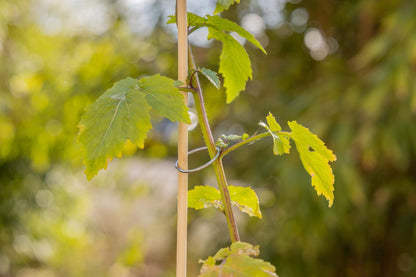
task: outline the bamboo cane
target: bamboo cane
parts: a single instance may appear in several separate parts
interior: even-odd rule
[[[187,202],[188,180],[188,175],[180,172],[178,174],[178,195],[177,218],[177,232],[176,275],[178,277],[186,277],[187,238]],[[186,84],[186,80],[188,72],[188,44],[187,31],[186,0],[176,0],[176,7],[177,22],[178,34],[178,79]],[[178,166],[183,169],[188,169],[188,161],[187,157],[188,147],[188,125],[179,121],[178,134]],[[185,104],[187,105],[187,93],[183,91]]]

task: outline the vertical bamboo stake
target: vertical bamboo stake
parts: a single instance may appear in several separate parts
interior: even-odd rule
[[[178,179],[178,195],[177,218],[177,230],[176,277],[186,277],[187,238],[187,202],[188,180],[187,174],[179,172]],[[188,48],[187,27],[186,0],[176,0],[176,10],[178,34],[178,79],[186,84],[186,80],[188,72]],[[178,136],[178,166],[183,169],[188,169],[188,161],[187,157],[188,147],[188,125],[179,121]],[[187,92],[184,92],[184,101],[187,106]]]

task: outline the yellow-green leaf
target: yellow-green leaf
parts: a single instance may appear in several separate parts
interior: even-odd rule
[[[290,151],[290,144],[288,136],[287,136],[278,132],[281,131],[281,127],[277,122],[273,115],[270,112],[269,114],[266,118],[268,124],[263,123],[265,122],[260,122],[259,124],[268,130],[272,136],[273,140],[273,151],[274,155],[282,155],[286,153],[287,155]]]
[[[333,190],[334,192],[334,177],[329,162],[335,161],[336,157],[331,150],[326,147],[323,141],[322,141],[305,127],[299,124],[295,120],[287,123],[292,131],[291,137],[295,142],[300,158],[305,169],[311,177],[312,181],[312,185],[320,196],[322,193],[329,202],[329,206],[332,206],[334,197]]]
[[[262,219],[262,216],[259,205],[259,200],[257,195],[254,190],[249,187],[229,186],[230,197],[232,204],[250,216],[254,216]]]
[[[197,186],[188,192],[188,207],[196,209],[201,209],[205,208],[214,207],[222,211],[225,209],[222,203],[220,191],[215,188],[210,186]],[[229,186],[229,191],[232,204],[237,207],[243,212],[251,216],[262,218],[262,216],[259,205],[259,200],[254,190],[249,187],[243,187]]]
[[[188,12],[187,15],[187,21],[188,27],[191,26],[198,26],[202,25],[206,22],[206,18],[198,16],[198,15]],[[176,17],[175,15],[171,15],[168,20],[167,23],[168,24],[176,23]]]
[[[146,99],[148,103],[156,112],[174,122],[179,121],[184,122],[189,124],[191,123],[189,118],[188,109],[184,104],[183,96],[175,85],[175,81],[172,79],[157,74],[150,77],[146,77],[141,79],[137,82],[137,89],[146,95]]]
[[[203,27],[208,27],[209,32],[208,39],[215,39],[221,41],[223,45],[222,51],[220,57],[220,63],[219,72],[224,76],[224,86],[226,89],[227,99],[227,103],[231,103],[245,88],[247,80],[252,78],[252,72],[250,59],[245,49],[229,32],[234,32],[246,39],[266,54],[265,50],[253,35],[237,24],[229,20],[216,16],[207,15],[206,17],[202,17],[188,13],[188,22],[189,26],[193,26],[193,30]],[[218,88],[219,86],[219,80],[217,76],[208,71],[209,72],[201,72]],[[176,17],[172,16],[168,22],[170,23],[176,22]]]
[[[188,191],[188,207],[193,208],[197,210],[212,207],[214,207],[220,210],[223,210],[223,205],[222,205],[220,192],[216,188],[209,186],[195,186],[192,190]]]
[[[155,75],[138,80],[131,78],[127,78],[117,82],[91,105],[88,107],[79,124],[79,132],[78,139],[82,146],[86,168],[86,175],[89,180],[96,175],[99,170],[107,167],[108,161],[121,156],[124,144],[130,141],[142,149],[148,131],[152,128],[150,121],[150,109],[152,108],[157,112],[173,121],[181,121],[186,123],[190,123],[188,109],[183,101],[183,96],[174,85],[174,80],[159,75]]]
[[[221,85],[217,72],[211,70],[206,68],[200,68],[199,71],[215,86],[218,90],[221,86]]]
[[[225,10],[228,10],[231,5],[235,3],[240,3],[240,0],[217,0],[217,3],[216,8],[214,12],[216,14],[221,12]]]
[[[197,27],[197,28],[202,27],[211,27],[219,31],[231,32],[235,32],[240,36],[246,39],[251,43],[261,50],[263,53],[267,54],[265,50],[258,40],[249,32],[234,22],[216,15],[214,16],[207,15],[206,17],[201,17],[192,13],[187,13],[188,26]],[[176,23],[176,16],[170,16],[166,24]]]
[[[265,50],[260,43],[253,35],[237,24],[229,20],[219,17],[221,16],[214,15],[216,16],[211,16],[207,15],[207,19],[205,23],[206,26],[214,28],[218,30],[219,31],[234,32],[246,39],[251,43],[261,50],[263,53],[267,54]]]
[[[282,131],[280,130],[282,129],[281,127],[277,122],[274,116],[273,116],[270,112],[266,118],[267,122],[267,123],[269,126],[272,132]]]
[[[254,246],[248,243],[242,242],[235,242],[229,247],[220,249],[213,257],[209,257],[206,261],[200,261],[202,264],[199,277],[272,277],[270,276],[277,277],[275,266],[263,260],[254,258],[258,256],[260,252],[258,246]]]
[[[250,59],[244,47],[233,38],[230,34],[219,31],[213,28],[209,27],[209,32],[208,39],[212,38],[221,41],[223,45],[222,51],[220,57],[220,63],[219,72],[224,76],[224,86],[226,89],[227,99],[227,103],[231,102],[239,95],[240,91],[244,90],[246,85],[247,80],[252,78],[252,72]]]

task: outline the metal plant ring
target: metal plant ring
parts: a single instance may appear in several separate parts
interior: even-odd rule
[[[219,156],[220,154],[220,149],[217,145],[216,147],[216,151],[217,149],[216,155],[209,161],[203,165],[193,169],[187,169],[187,170],[180,168],[178,164],[178,160],[176,161],[175,166],[178,171],[184,173],[189,173],[196,172],[205,168],[212,164]],[[188,155],[190,155],[200,151],[208,149],[205,145],[204,147],[197,148],[192,150],[188,152]]]

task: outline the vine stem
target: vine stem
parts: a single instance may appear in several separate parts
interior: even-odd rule
[[[217,180],[220,190],[222,200],[224,207],[224,213],[226,218],[229,231],[232,242],[240,241],[238,229],[235,220],[232,208],[232,205],[228,188],[228,186],[222,162],[222,159],[218,158],[218,159],[214,161],[213,165]],[[192,87],[196,90],[195,99],[195,106],[197,110],[198,117],[202,132],[205,143],[208,149],[209,154],[212,159],[215,155],[217,150],[216,149],[215,144],[207,116],[204,103],[203,96],[197,72],[195,73],[193,78],[197,81],[195,85],[192,84],[192,78],[190,81]],[[189,64],[190,68],[196,70],[195,62],[193,56],[191,47],[189,45]]]
[[[226,155],[231,152],[246,144],[250,143],[268,136],[269,136],[273,135],[269,132],[265,132],[257,135],[254,135],[246,139],[245,140],[228,147],[222,151],[219,157],[221,159]],[[282,131],[278,131],[277,134],[281,134],[291,137],[291,133]]]
[[[183,173],[179,172],[178,177],[177,223],[177,241],[176,264],[176,277],[186,277],[187,268],[186,264],[187,260],[187,207],[188,175]],[[186,0],[176,0],[176,11],[178,34],[178,80],[186,83],[188,71],[188,53],[187,6]],[[188,168],[188,125],[179,121],[178,128],[178,164],[181,168],[186,169]],[[188,104],[188,92],[182,92],[184,96],[184,100],[186,107]]]

